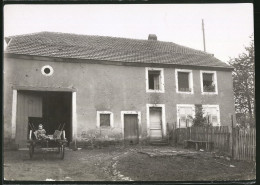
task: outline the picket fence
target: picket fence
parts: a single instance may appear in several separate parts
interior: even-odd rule
[[[235,128],[232,129],[227,126],[222,126],[218,127],[195,127],[179,128],[175,129],[174,133],[175,137],[175,143],[183,145],[185,140],[204,141],[214,142],[214,150],[218,152],[224,153],[230,155],[235,159],[240,160],[251,160],[255,161],[256,153],[256,136],[254,128],[247,129],[243,129]]]
[[[256,155],[256,129],[233,129],[233,141],[234,145],[233,146],[233,153],[234,159],[241,160],[248,160],[255,161]]]

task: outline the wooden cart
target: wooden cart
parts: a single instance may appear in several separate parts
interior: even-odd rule
[[[64,160],[65,151],[65,147],[68,141],[67,140],[65,137],[65,131],[60,131],[56,130],[54,134],[54,135],[49,135],[49,138],[47,139],[42,139],[40,140],[36,138],[36,136],[32,130],[30,130],[29,134],[29,138],[27,142],[28,143],[29,151],[29,155],[30,159],[32,159],[35,152],[35,150],[43,151],[45,150],[50,151],[54,151],[58,153],[60,159]],[[58,134],[59,137],[55,137],[55,133],[59,133]]]

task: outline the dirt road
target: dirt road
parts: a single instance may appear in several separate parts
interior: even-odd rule
[[[60,181],[109,181],[114,180],[112,175],[111,166],[113,161],[113,157],[120,155],[123,149],[109,147],[104,149],[86,150],[81,150],[77,151],[67,150],[65,152],[65,157],[64,161],[59,159],[57,154],[49,152],[44,154],[40,153],[34,155],[33,159],[29,159],[28,151],[9,151],[4,153],[4,178],[7,180],[15,180],[46,181],[51,181],[53,180]]]
[[[143,147],[130,147],[126,148],[121,146],[115,147],[108,147],[100,149],[84,149],[76,151],[66,150],[65,160],[60,160],[56,154],[52,153],[41,153],[35,154],[32,160],[29,159],[28,151],[4,151],[4,177],[6,180],[53,181],[51,180],[60,181],[128,181],[132,180],[137,181],[165,181],[216,180],[248,180],[255,179],[255,167],[254,163],[235,161],[231,161],[221,158],[214,158],[211,153],[202,152],[198,152],[191,150],[178,149],[171,147],[154,147],[149,146]]]

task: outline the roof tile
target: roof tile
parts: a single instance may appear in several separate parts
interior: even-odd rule
[[[144,40],[120,38],[113,37],[97,36],[81,35],[65,33],[43,32],[38,33],[6,37],[8,44],[6,51],[6,53],[22,54],[38,56],[57,57],[67,58],[86,59],[104,60],[126,62],[150,63],[163,64],[173,64],[197,66],[204,66],[217,67],[232,68],[230,66],[214,57],[214,56],[205,52],[179,45],[174,43],[151,40]]]

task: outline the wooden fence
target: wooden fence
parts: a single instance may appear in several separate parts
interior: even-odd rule
[[[256,155],[256,129],[250,128],[252,129],[233,129],[233,152],[234,159],[241,160],[250,160],[255,161]]]
[[[256,141],[255,129],[240,129],[234,128],[232,129],[227,126],[222,126],[218,127],[195,127],[179,128],[175,129],[174,136],[175,134],[175,143],[183,145],[185,140],[204,141],[214,142],[214,150],[220,152],[232,155],[234,159],[243,160],[255,160],[256,154],[255,149]]]

